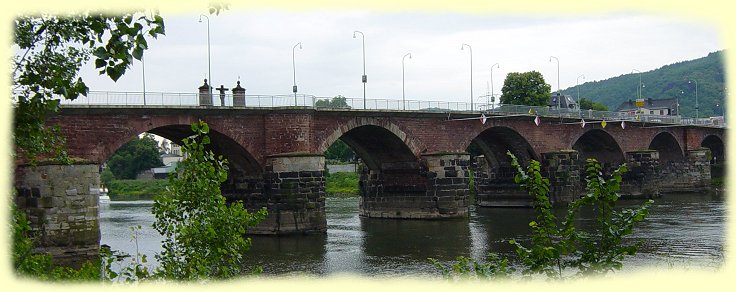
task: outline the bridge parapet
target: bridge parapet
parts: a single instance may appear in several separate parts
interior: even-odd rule
[[[448,113],[482,113],[488,116],[517,116],[521,115],[575,119],[584,119],[589,121],[640,122],[665,125],[690,125],[720,128],[727,126],[721,117],[695,119],[676,116],[645,114],[634,115],[622,112],[569,109],[559,109],[547,106],[533,106],[506,104],[480,104],[476,111],[472,109],[470,103],[433,100],[369,99],[344,97],[346,105],[340,109],[332,106],[320,106],[319,101],[333,98],[302,94],[292,95],[244,95],[244,89],[239,85],[231,90],[238,90],[230,94],[218,94],[223,102],[217,107],[213,102],[213,94],[206,83],[196,93],[143,92],[124,92],[90,91],[87,96],[81,96],[74,100],[67,100],[60,97],[62,107],[94,106],[99,107],[156,106],[213,107],[254,108],[281,108],[288,107],[330,110],[371,111],[382,111]]]

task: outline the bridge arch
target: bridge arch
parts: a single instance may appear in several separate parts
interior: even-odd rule
[[[493,167],[498,167],[502,165],[510,165],[511,160],[507,153],[509,151],[514,154],[522,165],[527,165],[531,159],[539,161],[540,158],[531,145],[522,135],[512,128],[500,126],[485,129],[476,136],[476,137],[469,141],[467,147],[473,142],[478,146],[488,162]]]
[[[571,146],[572,149],[578,151],[582,159],[594,158],[603,164],[619,164],[625,161],[624,155],[619,144],[611,134],[601,129],[592,129],[585,132],[578,137]]]
[[[211,142],[206,148],[217,155],[221,155],[228,160],[229,164],[230,173],[229,177],[240,176],[249,176],[260,175],[262,172],[262,167],[249,151],[239,144],[239,143],[217,129],[210,127],[210,131],[209,135]],[[148,126],[132,130],[130,135],[113,141],[105,150],[102,155],[102,161],[107,161],[121,146],[137,136],[145,132],[160,136],[180,145],[183,145],[183,139],[192,135],[191,125],[187,124],[175,124],[155,125],[151,122]]]
[[[670,132],[664,131],[657,134],[652,140],[649,145],[648,149],[653,150],[657,150],[659,153],[659,158],[660,162],[664,163],[670,161],[679,161],[684,160],[684,154],[682,148],[674,136]]]
[[[715,163],[725,163],[724,145],[723,140],[719,137],[715,135],[707,135],[703,140],[700,145],[701,147],[705,147],[711,150],[713,159]]]
[[[422,150],[421,144],[412,138],[404,131],[395,124],[382,120],[371,118],[357,118],[344,123],[337,125],[330,135],[321,143],[317,150],[318,153],[324,153],[327,149],[331,145],[340,139],[348,145],[362,159],[369,169],[377,171],[386,168],[417,168],[418,155]]]

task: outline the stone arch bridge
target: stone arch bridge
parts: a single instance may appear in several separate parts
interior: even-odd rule
[[[254,109],[214,107],[114,106],[67,106],[48,121],[59,125],[67,140],[68,154],[79,162],[70,166],[49,165],[27,167],[17,162],[15,182],[17,191],[16,204],[27,210],[35,224],[44,224],[44,246],[58,247],[69,253],[69,246],[78,246],[82,252],[96,253],[93,242],[99,246],[99,228],[97,222],[97,197],[93,190],[99,186],[99,167],[122,145],[143,132],[153,133],[177,142],[190,135],[190,124],[199,120],[207,122],[211,128],[212,150],[230,161],[230,177],[221,189],[228,200],[243,200],[248,208],[268,207],[269,217],[251,232],[269,234],[324,232],[326,228],[324,201],[324,151],[339,138],[353,149],[365,165],[361,174],[360,215],[370,217],[423,219],[467,217],[470,170],[475,170],[476,203],[481,206],[513,206],[529,204],[529,199],[512,183],[513,177],[507,150],[516,155],[524,165],[531,159],[541,161],[545,172],[551,178],[553,200],[566,203],[582,192],[582,166],[585,158],[595,158],[609,166],[627,162],[633,173],[627,180],[625,191],[636,194],[655,194],[661,191],[695,190],[707,187],[711,176],[709,164],[724,162],[725,129],[635,122],[609,122],[604,128],[600,122],[590,121],[582,128],[579,119],[541,118],[538,126],[531,115],[490,116],[484,125],[478,118],[480,114],[454,113],[348,110],[320,110],[309,108],[288,108]],[[484,154],[472,160],[466,149],[473,143]]]

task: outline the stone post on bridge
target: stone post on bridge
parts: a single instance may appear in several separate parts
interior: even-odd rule
[[[207,79],[204,79],[204,83],[203,85],[199,87],[199,105],[204,106],[209,106],[213,105],[211,89],[211,86],[207,83]]]
[[[296,153],[297,154],[284,154],[271,156],[267,158],[264,180],[263,194],[253,195],[245,205],[256,208],[267,207],[269,213],[265,220],[247,231],[253,234],[278,234],[326,232],[324,176],[325,162],[324,156],[320,155]]]
[[[239,79],[237,82],[237,86],[234,88],[232,88],[233,100],[233,106],[236,107],[242,107],[246,106],[245,101],[245,93],[246,89],[242,87],[241,87]]]
[[[53,164],[33,166],[17,166],[15,172],[15,204],[19,210],[25,213],[30,223],[35,246],[35,252],[50,253],[54,260],[55,265],[78,267],[87,260],[92,261],[99,258],[100,240],[99,217],[99,164],[54,165]]]
[[[543,153],[542,156],[541,170],[543,176],[549,178],[550,184],[550,188],[549,195],[552,203],[558,204],[562,204],[571,202],[575,199],[582,193],[583,189],[581,181],[581,175],[584,175],[580,168],[584,164],[580,161],[579,152],[575,150],[562,150],[558,151]]]

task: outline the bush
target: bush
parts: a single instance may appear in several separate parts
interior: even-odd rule
[[[358,174],[353,172],[338,172],[329,175],[326,179],[325,186],[325,190],[328,196],[343,196],[347,195],[351,196],[355,196],[359,195],[358,182]]]
[[[155,257],[161,265],[155,276],[168,279],[189,280],[199,280],[209,278],[229,278],[244,274],[246,270],[243,260],[245,252],[250,248],[251,239],[243,237],[248,227],[253,226],[266,217],[267,213],[265,208],[255,213],[248,212],[240,201],[227,205],[219,187],[227,178],[227,161],[205,149],[210,142],[208,125],[201,121],[191,126],[194,135],[183,140],[182,151],[187,159],[178,164],[176,174],[169,177],[169,191],[164,195],[156,197],[152,210],[156,218],[154,228],[165,237],[162,243],[163,251]]]
[[[113,200],[131,200],[152,199],[156,196],[164,194],[169,184],[169,180],[112,180],[107,184],[110,198]]]
[[[60,280],[83,281],[99,281],[101,277],[99,262],[93,263],[88,261],[83,264],[81,268],[77,269],[66,267],[54,267],[51,255],[43,253],[33,253],[33,246],[30,225],[24,213],[18,210],[13,206],[12,210],[13,216],[12,220],[13,234],[12,259],[13,267],[16,274],[23,277],[27,277],[44,280]]]
[[[619,197],[618,192],[621,182],[621,175],[627,170],[625,165],[621,165],[608,179],[604,178],[601,166],[593,159],[588,159],[586,166],[586,194],[568,205],[566,217],[560,223],[552,211],[552,206],[549,196],[549,180],[541,175],[541,168],[539,162],[532,160],[525,172],[519,164],[515,156],[508,153],[512,158],[512,165],[518,170],[514,180],[533,197],[533,207],[537,214],[536,220],[529,222],[532,232],[530,245],[526,246],[515,240],[508,241],[515,248],[522,274],[528,276],[540,274],[557,279],[563,278],[569,274],[568,269],[573,269],[576,276],[600,275],[620,269],[624,256],[636,254],[639,244],[623,244],[622,239],[632,233],[634,225],[644,220],[653,201],[649,200],[637,208],[618,211],[614,207]],[[433,264],[442,270],[445,277],[452,278],[491,278],[510,275],[514,270],[507,259],[502,259],[494,254],[490,254],[488,263],[480,263],[473,259],[465,257],[457,257],[456,263],[446,266],[430,258]],[[574,223],[582,207],[591,207],[595,213],[595,225],[592,232],[577,231]]]

